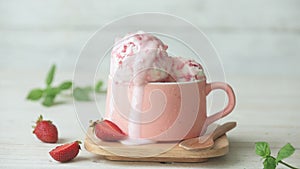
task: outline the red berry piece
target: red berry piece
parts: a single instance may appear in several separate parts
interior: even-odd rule
[[[114,123],[108,120],[104,120],[104,121],[99,122],[95,124],[94,128],[95,134],[98,138],[104,141],[117,141],[126,139],[127,135]]]
[[[76,141],[71,143],[70,143],[59,146],[58,146],[54,149],[49,152],[49,153],[54,160],[61,162],[66,162],[71,160],[75,158],[78,154],[80,149],[81,149],[79,144],[82,142]]]
[[[53,123],[49,120],[43,120],[43,118],[41,114],[36,122],[36,125],[33,132],[37,137],[39,139],[44,142],[49,143],[56,143],[58,140],[58,132],[56,126],[52,124]]]

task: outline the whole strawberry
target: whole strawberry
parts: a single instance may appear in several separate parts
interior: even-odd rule
[[[54,149],[49,152],[49,153],[54,160],[61,162],[65,162],[69,161],[73,159],[78,155],[80,147],[81,142],[80,141],[77,141],[70,143],[59,146],[58,146]]]
[[[56,143],[58,140],[58,132],[56,126],[52,124],[53,123],[49,120],[43,120],[43,118],[41,114],[36,122],[36,125],[33,132],[37,137],[39,139],[44,142],[49,143]]]

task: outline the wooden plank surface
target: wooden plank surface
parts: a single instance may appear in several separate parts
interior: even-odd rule
[[[120,161],[153,162],[205,162],[212,158],[223,156],[227,154],[229,150],[229,143],[226,134],[217,139],[213,148],[199,151],[189,151],[179,147],[178,143],[161,143],[149,144],[133,146],[125,146],[118,142],[104,142],[95,137],[91,127],[87,133],[84,143],[86,150],[93,153],[112,161]]]

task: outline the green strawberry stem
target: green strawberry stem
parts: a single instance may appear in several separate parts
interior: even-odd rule
[[[44,116],[40,115],[37,120],[36,123],[36,124],[40,122],[44,121],[43,117]],[[52,121],[50,120],[44,120],[47,121],[50,123],[52,123]],[[36,127],[35,125],[34,127]]]
[[[36,123],[43,121],[43,117],[44,116],[40,115],[37,120]]]
[[[282,161],[280,161],[278,162],[292,169],[299,169],[297,168],[292,166]]]

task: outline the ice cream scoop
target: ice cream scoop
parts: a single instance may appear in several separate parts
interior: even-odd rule
[[[193,60],[180,57],[172,57],[172,62],[173,60],[171,71],[170,73],[173,78],[178,82],[193,81],[200,80],[204,78],[204,72],[202,67],[200,64]]]
[[[149,82],[158,81],[165,79],[168,75],[171,69],[170,63],[172,62],[171,57],[169,57],[166,51],[168,47],[160,40],[156,37],[151,34],[140,31],[133,34],[129,34],[122,38],[116,41],[111,53],[111,65],[110,74],[114,79],[114,81],[121,82],[132,82],[137,85],[141,85],[145,84]]]
[[[167,49],[169,47],[154,35],[140,31],[139,32],[125,35],[123,38],[119,38],[115,43],[111,53],[111,62],[110,75],[114,80],[116,82],[132,82],[137,85],[143,85],[149,82],[166,82],[175,81],[180,82],[201,80],[201,78],[205,76],[201,65],[194,60],[188,59],[181,57],[174,57],[168,56]]]

